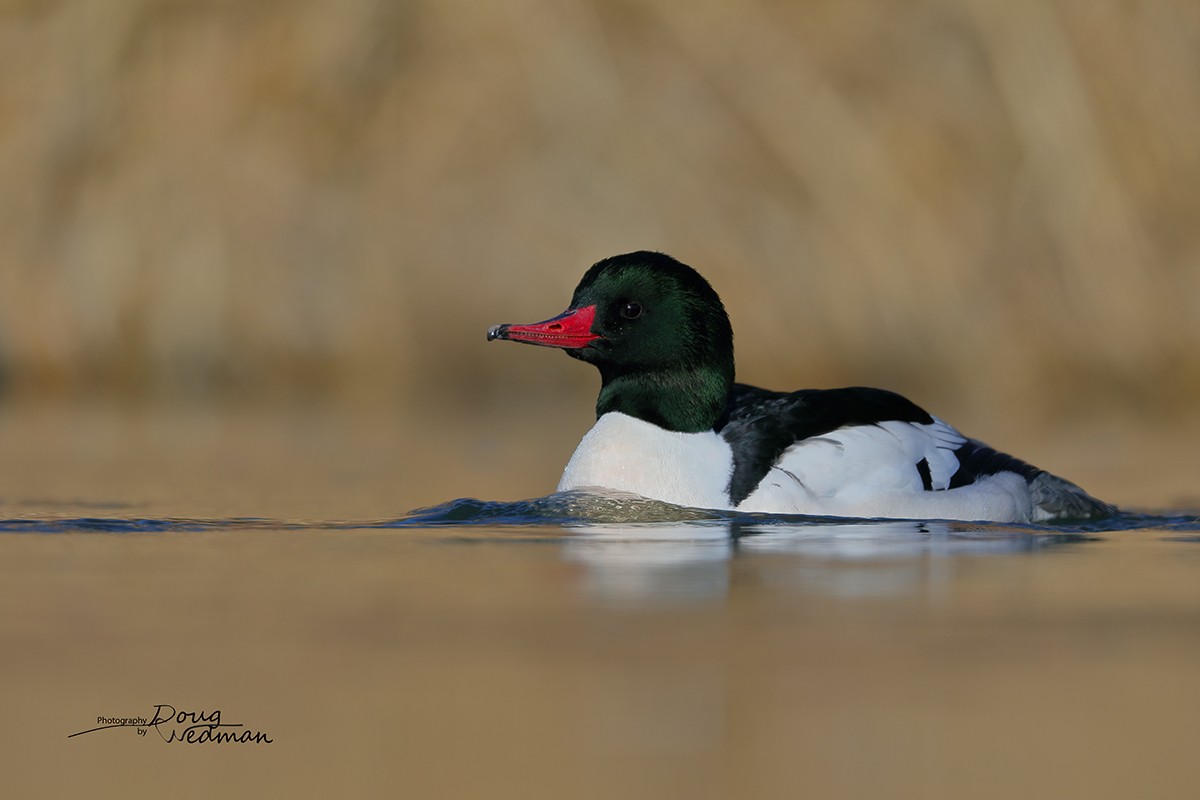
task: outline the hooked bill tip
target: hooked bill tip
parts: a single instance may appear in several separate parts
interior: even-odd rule
[[[487,332],[487,340],[489,342],[498,338],[503,338],[508,326],[505,324],[498,324],[489,328]]]

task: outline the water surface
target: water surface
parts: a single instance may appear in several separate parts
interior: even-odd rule
[[[362,444],[349,457],[338,446],[271,438],[262,451],[190,449],[186,465],[151,445],[106,469],[71,474],[64,459],[10,463],[0,506],[0,669],[7,717],[0,734],[11,795],[118,797],[168,791],[173,796],[249,795],[471,797],[1185,797],[1200,784],[1200,522],[1194,510],[1129,513],[1083,524],[1023,525],[828,519],[683,510],[624,497],[552,496],[516,502],[461,499],[402,513],[377,514],[385,473]],[[159,704],[222,715],[274,739],[270,745],[179,745],[122,727],[69,738],[105,717],[150,713]],[[279,475],[243,465],[287,463]]]

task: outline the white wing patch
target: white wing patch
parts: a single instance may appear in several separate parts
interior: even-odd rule
[[[763,481],[777,480],[782,473],[801,485],[811,494],[822,497],[859,492],[872,493],[891,491],[926,491],[917,464],[923,460],[927,463],[933,489],[946,489],[959,464],[953,452],[967,439],[946,423],[936,419],[932,424],[891,421],[870,425],[852,426],[799,442],[786,450]]]

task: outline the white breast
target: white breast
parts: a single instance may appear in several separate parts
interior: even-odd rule
[[[683,506],[716,509],[730,508],[727,490],[732,470],[732,452],[728,444],[715,432],[683,433],[668,431],[655,425],[618,412],[611,412],[603,415],[583,438],[567,465],[557,488],[562,491],[600,488],[628,492]]]

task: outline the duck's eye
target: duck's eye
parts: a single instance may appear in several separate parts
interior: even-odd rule
[[[628,302],[623,305],[620,311],[621,316],[626,319],[637,319],[643,312],[643,308],[638,302]]]

